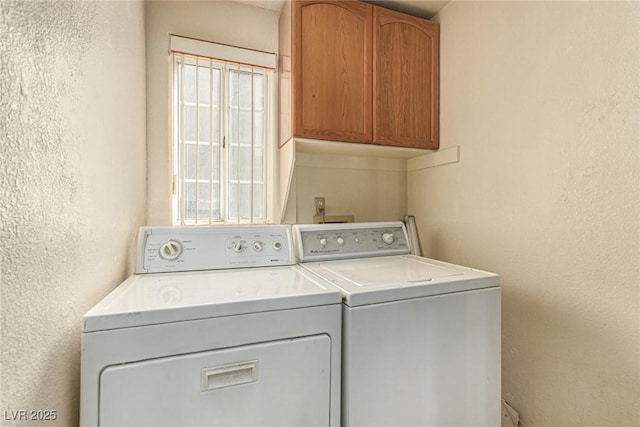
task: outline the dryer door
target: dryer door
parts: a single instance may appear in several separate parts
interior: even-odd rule
[[[112,366],[105,369],[100,377],[99,425],[103,427],[112,426],[280,426],[329,426],[330,374],[330,338],[325,335],[314,336],[164,358]]]

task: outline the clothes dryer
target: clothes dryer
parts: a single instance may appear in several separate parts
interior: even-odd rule
[[[501,343],[501,293],[498,276],[492,273],[416,256],[410,254],[406,230],[401,222],[382,223],[295,225],[294,230],[298,259],[305,268],[341,288],[343,297],[342,427],[431,427],[451,426],[462,427],[499,426],[501,421],[500,405],[501,377],[500,355]]]
[[[340,426],[341,293],[324,280],[295,265],[290,227],[284,226],[216,227],[144,227],[140,230],[136,272],[88,312],[83,319],[81,370],[81,426],[292,426]]]

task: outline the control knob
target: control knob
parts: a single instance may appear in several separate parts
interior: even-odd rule
[[[181,243],[175,240],[171,240],[166,242],[160,247],[159,252],[162,259],[169,260],[174,260],[178,258],[182,254],[183,248]]]
[[[320,245],[324,248],[327,244],[328,243],[327,238],[324,238],[324,237],[319,240]]]
[[[257,241],[255,243],[254,241],[253,247],[256,252],[261,252],[263,248],[262,243]]]
[[[382,234],[382,239],[385,244],[389,245],[393,243],[394,241],[394,237],[393,233],[389,232],[386,232]]]
[[[343,237],[337,237],[337,244],[340,246],[344,245],[345,241]]]
[[[232,248],[236,253],[240,253],[244,248],[241,242],[236,242],[234,243],[233,244]]]

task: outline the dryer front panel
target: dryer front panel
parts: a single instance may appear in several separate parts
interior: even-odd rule
[[[331,340],[326,334],[313,336],[163,358],[107,367],[100,376],[99,426],[103,427],[146,426],[206,426],[210,427],[243,426],[329,426],[330,408]]]

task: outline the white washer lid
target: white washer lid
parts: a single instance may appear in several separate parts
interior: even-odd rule
[[[488,272],[411,255],[395,256],[305,263],[305,267],[324,278],[343,290],[344,300],[346,304],[352,307],[371,304],[452,293],[499,286],[499,276]]]
[[[83,332],[98,331],[172,322],[314,306],[341,303],[341,291],[295,265],[293,266],[257,268],[179,273],[163,273],[131,276],[89,311],[83,318]]]

